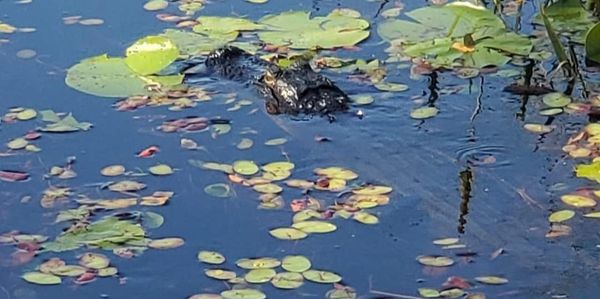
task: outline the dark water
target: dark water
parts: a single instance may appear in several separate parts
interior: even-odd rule
[[[298,122],[285,117],[271,117],[261,112],[247,116],[248,109],[227,113],[226,106],[216,100],[182,112],[171,112],[164,108],[146,108],[133,112],[115,112],[111,107],[112,101],[76,92],[64,84],[65,70],[81,59],[104,53],[119,55],[137,38],[158,32],[170,25],[157,21],[153,13],[142,10],[143,1],[35,1],[27,6],[4,0],[0,2],[0,20],[18,27],[36,27],[36,32],[5,35],[11,42],[0,45],[0,112],[16,106],[72,112],[79,120],[94,123],[92,131],[67,134],[46,134],[36,143],[43,152],[0,158],[1,169],[23,169],[32,173],[32,180],[22,183],[0,182],[0,232],[14,230],[55,236],[64,227],[52,224],[56,214],[40,207],[37,203],[48,183],[42,177],[52,165],[62,165],[68,156],[77,156],[75,167],[79,177],[62,183],[94,198],[107,195],[85,184],[107,181],[97,172],[106,165],[122,164],[128,168],[146,168],[162,161],[181,170],[168,177],[142,177],[151,190],[171,190],[177,193],[168,206],[149,209],[160,213],[167,219],[161,228],[149,231],[152,237],[180,236],[187,241],[183,247],[167,251],[149,250],[140,257],[128,261],[111,255],[111,260],[128,279],[124,285],[117,279],[101,279],[89,285],[40,287],[23,282],[19,276],[52,255],[43,253],[27,265],[0,269],[0,298],[183,298],[202,291],[221,292],[227,286],[205,277],[195,255],[199,249],[218,250],[232,260],[245,257],[301,254],[310,258],[315,267],[335,271],[364,298],[375,298],[370,289],[414,296],[418,287],[438,287],[450,274],[469,278],[482,275],[503,275],[511,281],[504,286],[477,286],[491,298],[549,298],[553,295],[568,294],[570,298],[595,298],[598,291],[598,225],[574,219],[574,235],[551,242],[545,236],[549,211],[559,205],[555,184],[564,183],[571,188],[585,184],[573,178],[571,160],[564,158],[560,148],[571,133],[584,124],[586,120],[559,116],[554,122],[559,128],[542,138],[521,129],[524,122],[544,122],[536,113],[539,99],[530,100],[523,118],[520,98],[500,91],[511,81],[494,76],[462,81],[447,72],[438,77],[438,89],[462,87],[461,93],[440,95],[436,105],[442,113],[424,122],[412,120],[407,116],[415,106],[412,99],[429,97],[430,78],[409,79],[407,69],[391,71],[390,80],[410,84],[409,91],[377,99],[373,105],[361,107],[366,117],[360,120],[347,114],[331,125],[321,118]],[[392,186],[395,190],[390,205],[379,208],[380,225],[368,226],[349,221],[337,221],[338,232],[313,236],[299,242],[282,242],[267,235],[269,228],[288,225],[291,212],[257,210],[256,194],[247,188],[235,188],[237,196],[226,200],[211,198],[202,191],[206,185],[225,181],[221,174],[192,168],[187,159],[229,162],[243,158],[263,163],[284,159],[283,150],[296,165],[296,177],[309,177],[313,168],[336,164],[356,170],[363,179]],[[264,7],[240,1],[216,1],[202,10],[201,15],[228,15],[232,13],[258,18],[265,13],[293,9],[310,10],[319,15],[340,6],[358,9],[375,25],[380,2],[356,1],[309,1],[287,2],[274,0]],[[193,115],[233,119],[233,132],[213,140],[208,133],[184,134],[207,148],[207,152],[188,152],[179,148],[180,134],[164,134],[153,129],[165,119]],[[427,273],[414,259],[421,254],[453,254],[430,243],[434,238],[459,236],[475,256],[440,273]],[[262,289],[271,298],[321,298],[330,287],[307,284],[298,290],[283,292],[265,284]],[[380,39],[374,31],[360,51],[345,54],[362,58],[385,57]],[[0,124],[0,137],[3,143],[32,129],[32,121],[13,125]],[[65,26],[60,18],[71,14],[105,19],[102,26]],[[240,128],[251,127],[260,133],[250,136],[256,145],[248,151],[238,151],[234,145],[241,139]],[[330,74],[350,94],[377,92],[374,88],[350,83],[342,75]],[[136,152],[156,143],[162,151],[153,159],[133,158]],[[261,101],[255,94],[232,83],[223,85],[256,102],[252,107],[261,107]],[[290,141],[282,147],[263,147],[262,142],[275,137],[286,137]],[[16,51],[29,48],[39,53],[35,60],[17,59]],[[460,174],[473,176],[469,194],[462,192]],[[528,205],[517,192],[522,189],[540,205]],[[507,253],[492,261],[488,256],[500,247]],[[331,137],[333,142],[315,143],[314,135]],[[22,196],[33,196],[31,204],[18,203]],[[73,262],[76,254],[68,252],[59,256]],[[425,4],[420,1],[407,4],[407,10]],[[11,250],[2,248],[0,258],[5,259]],[[490,164],[481,161],[492,155],[496,161]],[[481,111],[472,119],[479,98]],[[301,194],[283,194],[287,201]]]

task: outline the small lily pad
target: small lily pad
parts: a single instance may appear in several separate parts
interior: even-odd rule
[[[112,177],[115,176],[119,176],[125,173],[125,167],[121,165],[111,165],[106,167],[105,167],[99,172],[104,176]]]
[[[298,222],[293,224],[292,227],[300,230],[306,233],[327,233],[335,231],[338,228],[333,224],[328,222],[322,221],[301,221],[303,222]]]
[[[376,224],[380,221],[379,220],[376,216],[369,213],[367,212],[362,211],[358,212],[355,212],[352,217],[352,219],[364,224]]]
[[[158,164],[160,165],[156,165],[149,168],[149,172],[154,175],[159,176],[164,176],[168,175],[173,174],[173,170],[169,165],[163,164]]]
[[[570,210],[561,210],[559,211],[554,212],[549,216],[548,220],[553,223],[563,222],[568,220],[574,217],[575,213],[574,211]]]
[[[302,274],[293,272],[283,272],[277,274],[272,278],[271,282],[274,287],[282,289],[294,289],[298,288],[304,284],[304,278]]]
[[[224,263],[226,259],[225,258],[221,253],[214,251],[200,251],[197,256],[198,260],[204,263],[210,264],[217,265]]]
[[[244,278],[247,282],[257,284],[264,283],[269,281],[276,275],[276,271],[272,269],[268,268],[264,269],[253,269],[248,272],[244,277]]]
[[[381,82],[379,83],[373,84],[376,88],[382,91],[397,92],[405,91],[409,89],[408,85],[404,84],[387,82]]]
[[[108,267],[110,263],[110,261],[106,256],[102,254],[92,253],[85,253],[80,257],[79,264],[84,267],[92,269],[102,269]]]
[[[309,270],[311,267],[311,263],[309,259],[303,256],[297,255],[293,256],[287,256],[283,258],[281,266],[284,270],[291,272],[296,272],[300,273]]]
[[[341,281],[342,277],[332,272],[320,270],[309,270],[302,273],[305,279],[313,282],[320,283],[336,283]]]
[[[562,93],[558,92],[553,92],[555,93],[551,93],[544,95],[543,100],[544,104],[545,104],[550,107],[555,108],[559,108],[564,107],[571,103],[571,98],[568,96]]]
[[[24,149],[29,143],[30,142],[23,138],[17,138],[13,139],[7,143],[7,147],[12,150],[17,150]]]
[[[235,278],[237,275],[235,272],[227,270],[219,269],[207,269],[204,271],[206,276],[216,279],[221,280],[227,280]]]
[[[454,262],[451,258],[443,256],[419,256],[418,258],[417,256],[417,261],[423,265],[427,266],[438,267],[445,267],[450,266],[454,264]]]
[[[253,188],[255,191],[262,193],[272,194],[276,194],[282,192],[283,189],[279,186],[275,184],[269,183],[265,184],[262,184],[254,185]]]
[[[479,277],[475,277],[475,280],[482,283],[486,284],[495,285],[499,285],[508,283],[508,279],[502,277],[494,276],[481,276]]]
[[[255,174],[259,171],[259,167],[255,164],[255,162],[247,160],[238,160],[233,163],[233,169],[236,173],[249,176]]]
[[[267,257],[263,257],[265,258],[258,258],[250,259],[246,258],[236,261],[236,265],[241,268],[244,269],[250,269],[248,270],[257,269],[268,269],[277,267],[281,265],[281,263],[278,259]]]
[[[101,277],[107,277],[116,275],[118,273],[118,269],[114,267],[106,267],[108,268],[99,269],[97,273],[98,276]]]
[[[152,240],[149,244],[148,242],[148,247],[156,249],[170,249],[179,247],[183,245],[184,244],[184,240],[180,238],[164,238],[162,239],[158,239]]]
[[[44,273],[38,272],[30,272],[23,274],[22,277],[25,281],[35,284],[44,285],[54,285],[59,284],[62,282],[61,278],[55,275],[51,274]]]
[[[16,116],[18,120],[24,121],[32,119],[36,117],[37,115],[37,114],[36,110],[32,109],[24,109],[24,110],[17,113]]]
[[[288,142],[286,138],[275,138],[273,139],[268,140],[263,144],[270,146],[282,145]]]
[[[221,292],[220,295],[225,299],[265,299],[266,295],[262,292],[258,290],[254,289],[237,289],[233,290],[229,290]]]
[[[281,227],[283,228],[279,228],[273,229],[269,231],[270,235],[278,239],[285,240],[298,240],[306,238],[308,234],[300,230],[294,228],[286,227]]]
[[[418,120],[431,118],[435,116],[439,113],[439,109],[435,107],[421,107],[414,110],[410,112],[410,117],[414,119],[420,119]]]

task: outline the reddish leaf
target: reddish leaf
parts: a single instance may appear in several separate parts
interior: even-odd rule
[[[144,158],[151,157],[156,153],[160,151],[158,147],[154,146],[151,146],[143,150],[137,154],[138,157],[142,157]]]
[[[8,170],[0,170],[0,180],[6,181],[9,182],[14,182],[27,180],[29,178],[29,174],[24,172]]]
[[[443,285],[443,287],[448,288],[452,288],[467,289],[471,288],[471,287],[467,280],[463,278],[456,276],[450,276]]]
[[[87,272],[83,274],[76,279],[75,278],[75,283],[80,284],[85,284],[94,281],[96,278],[96,274],[92,272]]]

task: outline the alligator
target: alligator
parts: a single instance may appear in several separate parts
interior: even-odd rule
[[[281,68],[275,64],[234,46],[227,46],[213,51],[203,60],[202,71],[216,74],[221,77],[253,85],[265,100],[266,111],[270,114],[311,115],[327,116],[331,121],[335,119],[333,113],[345,111],[349,108],[350,98],[329,79],[314,71],[307,61],[297,62],[286,68]],[[198,73],[198,62],[188,62],[188,67],[182,72],[188,77]]]

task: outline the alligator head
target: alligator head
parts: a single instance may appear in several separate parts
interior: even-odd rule
[[[282,69],[274,65],[269,65],[256,83],[260,92],[266,100],[266,108],[268,113],[273,114],[306,114],[310,115],[317,114],[330,116],[336,112],[348,110],[349,97],[342,91],[331,81],[325,77],[315,72],[307,62],[303,63],[296,63],[288,68]]]

